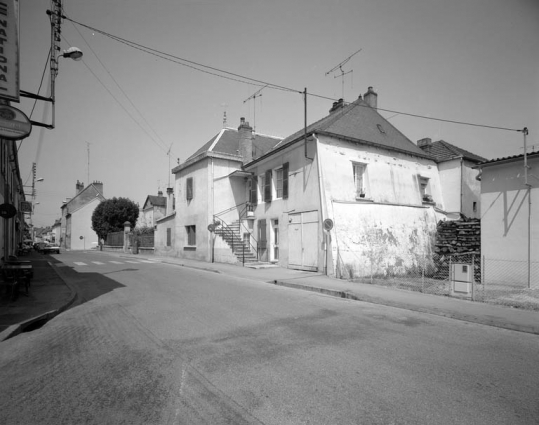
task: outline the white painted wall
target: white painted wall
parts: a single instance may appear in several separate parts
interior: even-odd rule
[[[481,183],[481,200],[482,206],[481,229],[481,251],[485,261],[483,270],[485,281],[490,282],[501,281],[507,283],[513,282],[523,285],[527,283],[528,277],[528,270],[527,263],[528,255],[534,263],[531,268],[532,274],[532,285],[539,288],[539,180],[530,175],[539,176],[539,158],[534,158],[529,161],[529,182],[531,186],[529,192],[524,183],[524,175],[523,160],[508,163],[492,164],[483,168]]]
[[[98,236],[92,229],[92,224],[91,219],[93,212],[100,202],[100,198],[95,198],[71,214],[71,250],[78,250],[89,249],[93,246],[96,246],[98,241]],[[79,238],[83,236],[82,240]]]

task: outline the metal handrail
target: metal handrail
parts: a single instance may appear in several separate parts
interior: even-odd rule
[[[229,224],[228,224],[221,219],[214,215],[214,223],[217,233],[217,228],[221,226],[221,231],[223,235],[227,235],[231,236],[232,244],[232,250],[234,253],[235,243],[235,237],[239,238],[242,249],[242,260],[243,266],[245,263],[245,251],[246,245],[241,233],[238,235],[233,231]],[[251,253],[256,253],[256,257],[258,261],[258,250],[256,246],[251,242],[252,235],[251,235],[248,242],[247,247]],[[247,231],[248,230],[239,219],[240,231],[243,225]]]

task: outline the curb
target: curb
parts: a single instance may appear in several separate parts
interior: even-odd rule
[[[422,307],[413,306],[408,304],[387,301],[383,299],[366,296],[362,297],[343,291],[333,290],[283,281],[274,280],[267,283],[270,283],[279,286],[319,293],[330,296],[380,305],[439,316],[466,322],[479,324],[487,326],[501,328],[526,333],[539,335],[539,327],[520,325],[512,323],[504,322],[490,318],[483,318],[472,315],[445,312],[438,309],[430,309]]]
[[[48,263],[58,276],[71,291],[72,294],[70,299],[65,304],[59,308],[31,318],[17,324],[12,325],[0,333],[0,343],[22,333],[29,327],[40,324],[42,325],[68,309],[77,299],[77,294],[74,288],[59,274],[56,266],[50,262]]]

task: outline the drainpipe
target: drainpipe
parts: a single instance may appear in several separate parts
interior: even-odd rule
[[[214,207],[214,163],[213,158],[210,158],[211,168],[211,185],[210,189],[211,195],[210,202],[211,200],[210,211],[210,223],[213,223],[215,210]],[[212,264],[214,261],[214,249],[215,237],[214,232],[210,232],[210,248],[209,246],[211,262]]]
[[[319,195],[320,201],[320,221],[322,224],[327,216],[325,198],[325,192],[323,189],[323,183],[321,162],[320,147],[319,139],[317,137],[315,133],[311,134],[314,139],[316,148],[316,156],[318,172]],[[324,274],[327,275],[328,273],[327,269],[328,267],[328,250],[330,235],[330,233],[323,231],[324,237],[325,246],[324,265]]]

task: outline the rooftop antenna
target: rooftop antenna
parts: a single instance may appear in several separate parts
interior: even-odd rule
[[[168,160],[168,171],[169,169],[168,178],[168,184],[167,188],[171,187],[170,186],[170,169],[171,171],[170,162],[170,156],[172,144],[172,142],[167,152]]]
[[[90,147],[91,143],[87,142],[86,141],[87,147],[87,183],[89,186],[90,182]]]
[[[243,101],[243,103],[245,103],[250,100],[252,99],[254,100],[254,104],[253,115],[254,113],[253,120],[253,130],[255,133],[256,129],[256,99],[257,97],[261,97],[262,95],[261,91],[269,85],[265,85],[265,86],[261,88],[256,92],[252,95]]]
[[[227,124],[227,120],[226,107],[229,106],[225,103],[223,103],[222,102],[221,107],[223,107],[223,128],[226,128]]]
[[[339,68],[341,73],[340,75],[335,75],[334,78],[342,78],[342,99],[344,99],[344,76],[350,73],[353,73],[353,70],[346,72],[342,69],[342,66],[346,64],[350,59],[362,50],[363,49],[359,49],[359,50],[355,52],[326,73],[325,74],[326,76],[331,73],[335,72]]]

